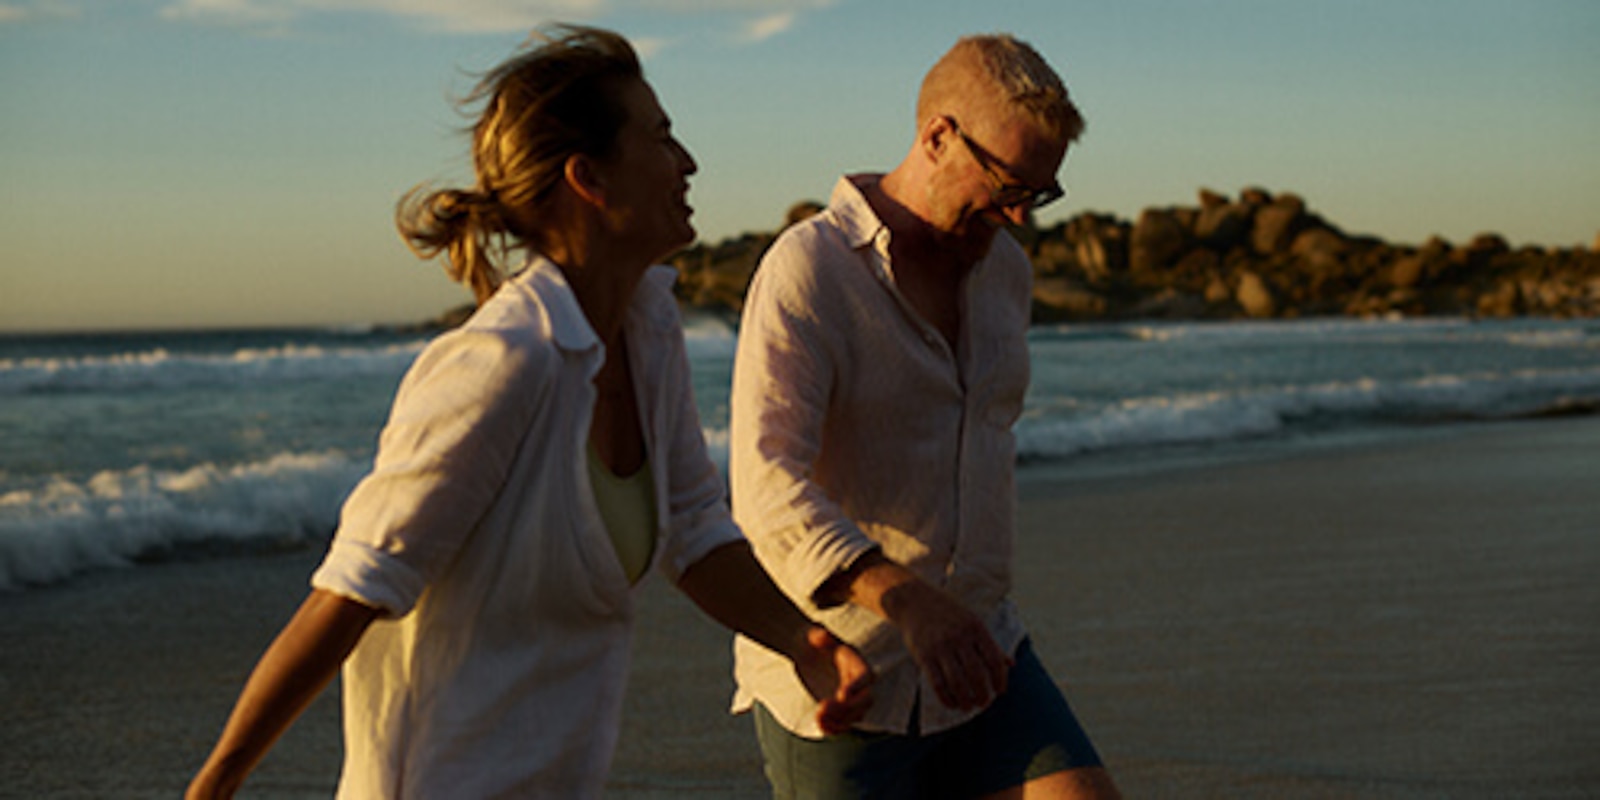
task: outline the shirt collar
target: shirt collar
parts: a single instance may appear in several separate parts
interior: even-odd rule
[[[837,217],[839,226],[852,249],[859,249],[872,243],[886,228],[866,199],[863,188],[876,184],[883,176],[874,172],[843,176],[836,184],[830,199],[829,208]]]
[[[599,347],[601,343],[560,268],[544,256],[532,255],[524,269],[512,280],[539,297],[550,325],[551,336],[556,345],[567,351],[580,352]],[[672,304],[660,302],[659,297],[671,298],[677,272],[671,266],[657,265],[646,272],[635,291],[627,314],[629,324],[645,324],[654,329],[671,326],[675,318]]]
[[[601,343],[559,267],[543,256],[532,255],[524,269],[513,279],[514,283],[537,296],[548,320],[552,339],[558,347],[568,351],[579,352],[598,347]]]
[[[841,177],[834,187],[829,204],[829,211],[833,212],[852,250],[870,246],[882,239],[885,261],[887,261],[887,240],[891,234],[885,223],[880,219],[866,198],[864,189],[878,183],[884,176],[880,173],[859,173]],[[983,270],[987,264],[996,258],[997,244],[1004,231],[997,231],[995,239],[983,256],[971,268],[969,275]]]

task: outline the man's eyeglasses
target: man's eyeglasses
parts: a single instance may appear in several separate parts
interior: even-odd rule
[[[1065,196],[1065,190],[1054,179],[1049,186],[1038,188],[1008,181],[996,171],[992,163],[997,160],[967,135],[953,117],[947,117],[952,128],[984,171],[991,184],[991,199],[996,205],[1006,208],[1025,206],[1031,209],[1039,209]]]

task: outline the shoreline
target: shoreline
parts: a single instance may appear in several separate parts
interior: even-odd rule
[[[1073,473],[1023,471],[1015,593],[1041,658],[1060,681],[1128,797],[1333,798],[1582,797],[1600,782],[1600,694],[1591,677],[1600,672],[1600,585],[1600,503],[1592,487],[1600,469],[1600,418],[1582,417],[1442,428],[1389,441],[1341,442],[1307,449],[1263,448],[1202,466],[1182,458]],[[0,781],[18,797],[175,797],[204,758],[255,660],[301,600],[320,548],[267,556],[157,564],[84,575],[60,585],[0,596],[0,688],[7,724],[0,729]],[[763,797],[765,788],[749,719],[728,717],[730,639],[656,576],[642,590],[634,673],[607,797]],[[287,733],[242,792],[248,798],[328,797],[337,778],[341,750],[336,691],[329,691]]]

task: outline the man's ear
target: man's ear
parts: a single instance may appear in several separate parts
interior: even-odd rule
[[[586,202],[598,207],[605,206],[605,187],[593,158],[582,154],[573,154],[566,159],[564,166],[564,180],[576,195]]]
[[[922,126],[918,133],[918,144],[923,150],[929,161],[938,162],[954,137],[954,130],[950,117],[943,115],[933,115]]]

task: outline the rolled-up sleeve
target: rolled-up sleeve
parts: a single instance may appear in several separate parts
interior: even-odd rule
[[[357,485],[343,507],[339,527],[324,563],[312,576],[312,586],[363,602],[396,617],[409,612],[429,582],[448,564],[499,493],[514,460],[540,389],[531,348],[514,344],[504,331],[460,331],[443,335],[423,351],[403,381],[382,434],[372,472]]]
[[[731,401],[730,477],[736,502],[735,517],[776,582],[796,600],[823,607],[816,594],[829,579],[878,545],[864,534],[829,494],[814,480],[830,394],[836,382],[834,348],[846,346],[839,331],[829,330],[815,311],[838,299],[818,296],[820,287],[803,243],[789,242],[790,247],[775,247],[751,284],[741,325]]]
[[[693,393],[691,374],[680,323],[668,292],[663,291],[667,323],[655,332],[651,342],[662,349],[650,357],[663,359],[652,366],[664,371],[656,412],[664,428],[659,434],[667,440],[666,490],[667,494],[665,535],[658,569],[675,585],[689,567],[722,545],[743,539],[743,535],[731,518],[724,480],[708,453]]]

